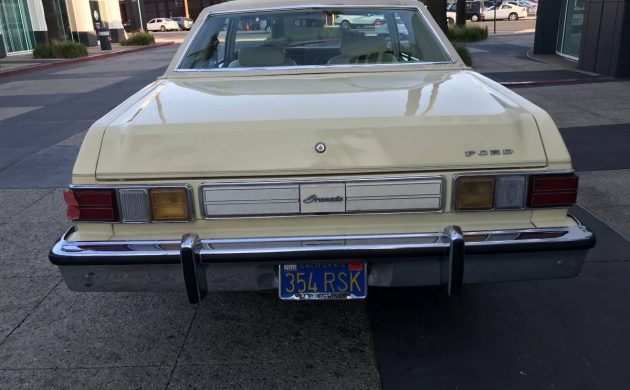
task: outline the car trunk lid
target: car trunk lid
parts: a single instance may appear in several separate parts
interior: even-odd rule
[[[468,71],[407,71],[354,74],[326,74],[297,76],[188,78],[161,81],[145,99],[133,105],[109,125],[104,135],[96,172],[97,179],[127,179],[309,175],[377,172],[433,171],[546,166],[547,159],[535,120],[524,108]],[[326,145],[325,151],[316,150],[319,143]]]

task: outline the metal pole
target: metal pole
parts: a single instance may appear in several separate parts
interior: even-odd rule
[[[189,15],[188,0],[184,0],[185,16],[187,18],[191,17]]]
[[[68,26],[70,31],[70,35],[72,42],[75,42],[74,35],[72,28],[72,24],[70,18],[71,17],[68,6],[67,1],[65,1],[64,4],[66,9],[66,13],[68,22]],[[76,25],[76,19],[75,21],[75,27]],[[74,15],[71,16],[74,18]],[[63,22],[63,18],[62,16],[62,20]],[[64,28],[65,30],[65,25]]]
[[[137,0],[138,8],[139,18],[140,30],[144,30],[144,25],[141,12],[141,6],[140,1],[142,0]]]
[[[496,19],[497,21],[496,14],[496,4],[495,2],[494,11],[494,22],[493,20],[494,28],[494,34],[496,34]]]

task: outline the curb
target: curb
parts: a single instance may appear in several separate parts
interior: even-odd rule
[[[513,36],[526,35],[533,34],[536,32],[532,31],[524,31],[526,32],[520,31],[510,32],[506,32],[492,33],[489,29],[488,34],[488,38],[497,37],[506,37]]]
[[[561,79],[557,80],[542,80],[528,81],[506,82],[501,82],[500,84],[506,87],[511,88],[522,88],[530,86],[558,85],[565,84],[570,84],[579,83],[584,81],[584,79]]]
[[[144,46],[128,50],[99,54],[80,58],[63,60],[58,62],[40,64],[17,69],[4,71],[0,71],[0,78],[14,76],[33,72],[50,68],[58,67],[99,60],[138,52],[160,48],[175,44],[175,42],[166,42],[153,45]]]

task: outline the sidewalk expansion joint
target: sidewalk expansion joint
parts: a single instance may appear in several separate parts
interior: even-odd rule
[[[195,311],[191,320],[185,336],[183,341],[181,347],[174,364],[172,368],[165,386],[165,390],[167,390],[170,386],[174,373],[176,369],[179,365],[178,363],[182,354],[189,336],[193,325],[199,310],[200,304],[196,303]]]
[[[21,327],[21,326],[50,295],[60,284],[62,281],[61,277],[57,282],[48,292],[27,314],[9,333],[5,338],[0,341],[0,349],[5,341],[9,339],[14,332]]]

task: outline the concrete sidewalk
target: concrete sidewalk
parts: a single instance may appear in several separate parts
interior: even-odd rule
[[[83,62],[92,60],[108,58],[112,56],[134,53],[140,51],[158,48],[168,45],[175,42],[164,39],[158,39],[155,45],[143,46],[123,46],[118,43],[112,43],[112,50],[101,50],[100,46],[88,47],[88,57],[68,59],[35,59],[31,53],[8,56],[4,58],[0,58],[0,76],[4,76],[11,75],[26,71],[40,70],[49,67]]]

